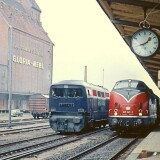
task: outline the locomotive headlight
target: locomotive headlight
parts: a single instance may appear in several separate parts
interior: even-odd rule
[[[51,116],[50,121],[55,122],[57,121],[57,118],[52,117]]]
[[[114,115],[117,116],[118,115],[117,111],[118,113],[117,109],[114,109]]]
[[[56,108],[52,108],[51,111],[52,112],[56,112]]]
[[[78,117],[74,117],[73,122],[76,123],[80,123],[80,118]]]
[[[84,112],[84,110],[85,109],[82,108],[78,109],[78,112]]]
[[[139,109],[139,116],[142,116],[142,111],[143,110]]]

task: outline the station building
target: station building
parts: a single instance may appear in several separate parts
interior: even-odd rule
[[[11,95],[11,103],[12,109],[18,108],[22,110],[28,110],[28,102],[29,96],[36,93],[47,94],[49,93],[49,88],[52,82],[53,53],[53,47],[54,45],[43,28],[41,24],[40,19],[41,11],[35,0],[0,0],[0,112],[8,109],[8,103],[9,95]]]

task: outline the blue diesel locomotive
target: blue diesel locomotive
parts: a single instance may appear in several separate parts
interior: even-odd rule
[[[88,83],[83,81],[77,80],[65,80],[50,86],[49,107],[50,113],[50,120],[49,118],[50,125],[53,130],[57,132],[79,132],[85,129],[90,128],[100,127],[102,126],[104,127],[107,123],[108,117],[109,95],[109,91],[106,89],[102,87],[91,84]]]

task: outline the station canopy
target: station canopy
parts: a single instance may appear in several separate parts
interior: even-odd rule
[[[97,0],[97,1],[102,9],[106,14],[112,23],[116,28],[117,29],[124,40],[128,45],[130,47],[131,38],[133,34],[134,33],[138,30],[141,29],[140,27],[142,23],[146,20],[150,26],[151,29],[155,31],[159,36],[160,34],[160,0],[110,0]],[[158,51],[158,53],[151,57],[146,58],[138,57],[137,55],[137,58],[144,68],[149,74],[153,81],[157,84],[158,80],[158,72],[160,69],[160,51]]]

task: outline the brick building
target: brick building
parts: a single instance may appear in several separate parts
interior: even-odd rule
[[[11,100],[12,109],[16,108],[20,108],[22,110],[28,110],[28,99],[30,95],[37,93],[48,94],[50,86],[52,82],[53,52],[53,44],[41,25],[40,18],[41,11],[35,0],[0,0],[0,110],[8,110],[8,102],[9,92],[12,96],[12,102]]]

